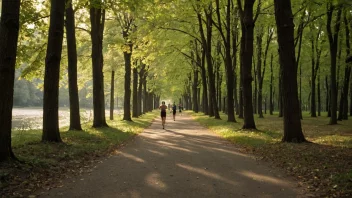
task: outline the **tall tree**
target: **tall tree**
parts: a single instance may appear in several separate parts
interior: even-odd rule
[[[260,118],[263,118],[262,106],[263,100],[263,85],[264,77],[266,69],[266,62],[270,44],[273,36],[273,32],[274,32],[272,27],[268,26],[268,29],[266,43],[264,53],[263,69],[261,69],[261,64],[259,61],[259,54],[258,57],[258,88],[259,86],[258,93],[258,113]]]
[[[242,5],[241,0],[237,0],[237,2],[239,9],[241,21],[242,36],[241,41],[241,54],[240,56],[241,62],[242,88],[244,112],[244,120],[243,129],[256,129],[253,113],[252,94],[252,79],[253,81],[252,72],[252,59],[253,55],[254,25],[259,13],[259,8],[260,2],[259,0],[257,11],[255,18],[253,18],[253,8],[255,0],[246,0],[242,10]]]
[[[227,100],[226,105],[227,103],[227,108],[228,122],[236,122],[234,110],[234,95],[233,97],[234,89],[234,74],[232,62],[231,51],[231,27],[232,29],[231,22],[231,1],[229,0],[226,1],[226,15],[224,29],[225,27],[225,33],[223,30],[222,21],[220,13],[220,1],[216,0],[216,10],[218,22],[216,26],[219,31],[225,47],[225,56],[224,60],[225,64],[226,76]],[[219,101],[221,101],[221,97],[220,96]],[[220,91],[221,89],[217,90]]]
[[[66,30],[67,45],[68,67],[69,92],[70,110],[70,125],[69,130],[82,130],[81,125],[80,119],[79,102],[78,90],[77,81],[77,55],[76,42],[75,23],[74,12],[72,6],[72,0],[66,0],[66,24],[65,22]]]
[[[284,121],[284,135],[282,141],[287,142],[296,142],[298,143],[306,141],[302,132],[299,108],[298,94],[297,77],[297,68],[295,56],[294,37],[294,28],[291,4],[291,0],[274,0],[275,12],[275,16],[277,28],[278,40],[279,48],[280,64],[282,68],[282,86]]]
[[[332,4],[332,0],[328,0],[327,7],[327,33],[329,42],[330,50],[330,59],[331,63],[330,70],[330,107],[331,115],[330,119],[329,124],[334,125],[332,124],[337,124],[337,97],[336,66],[337,53],[338,45],[338,40],[342,10],[341,5],[338,5],[337,10],[336,18],[334,26],[334,32],[332,31],[331,24],[333,16],[333,12],[334,12],[336,6]]]
[[[141,102],[143,99],[142,94],[143,96],[143,91],[142,93],[143,87],[143,82],[145,78],[145,66],[147,66],[143,63],[142,62],[139,74],[139,78],[138,91],[137,97],[140,102],[138,104],[138,115],[142,115],[142,102]]]
[[[123,51],[125,63],[125,79],[124,86],[125,90],[124,103],[124,113],[123,120],[132,121],[131,116],[131,66],[132,48],[133,44],[130,35],[131,32],[134,19],[131,15],[127,13],[124,13],[118,16],[118,20],[122,29],[122,35],[124,39],[125,44],[124,45]],[[142,104],[145,106],[145,103]]]
[[[92,51],[92,55],[93,89],[93,127],[106,127],[107,125],[105,115],[105,104],[104,93],[103,60],[102,50],[103,42],[103,35],[105,19],[105,9],[102,9],[102,0],[90,0],[90,15],[91,29]]]
[[[274,108],[273,97],[273,54],[271,54],[270,65],[270,69],[271,73],[270,78],[270,100],[269,98],[270,102],[269,100],[270,115],[273,115]]]
[[[6,0],[2,0],[1,16],[0,27],[0,91],[0,117],[1,115],[0,124],[0,162],[12,158],[16,158],[12,150],[11,143],[12,118],[12,114],[14,86],[15,72],[16,58],[17,46],[19,31],[19,22],[20,4],[20,0],[14,0],[10,1]]]
[[[312,33],[310,37],[311,47],[311,60],[312,64],[311,69],[311,111],[311,117],[316,117],[316,100],[315,102],[316,94],[315,96],[316,90],[316,80],[320,64],[320,59],[322,51],[321,47],[320,49],[319,47],[319,43],[322,42],[318,39],[321,37],[321,29],[319,26],[316,37],[313,36],[315,27],[316,26],[312,25],[310,27],[311,33]]]
[[[44,93],[43,124],[43,128],[42,141],[62,142],[59,131],[58,102],[59,87],[60,65],[62,50],[64,27],[65,5],[65,1],[59,0],[51,0],[50,20],[48,41],[46,54],[45,65],[44,88]]]
[[[343,86],[341,95],[341,99],[339,114],[339,119],[342,119],[347,120],[348,118],[348,93],[350,81],[351,71],[351,64],[349,63],[345,63],[345,73]],[[347,11],[344,11],[344,15],[345,35],[346,54],[347,58],[350,54],[350,36],[351,38],[349,26],[350,23],[347,18]]]
[[[132,117],[136,118],[137,116],[138,118],[138,98],[137,100],[138,94],[137,92],[138,88],[138,71],[137,64],[138,64],[136,60],[135,63],[135,64],[132,70],[133,70],[133,89],[132,96],[133,94],[132,102],[133,106],[132,104]]]
[[[110,99],[110,120],[113,120],[114,118],[114,101],[115,85],[115,72],[113,69],[111,72],[111,84]]]
[[[203,20],[200,12],[197,13],[198,20],[200,33],[204,51],[205,51],[205,55],[207,66],[208,71],[209,91],[209,98],[210,96],[209,103],[209,116],[214,116],[216,120],[221,118],[220,117],[218,110],[216,98],[215,82],[213,68],[212,55],[211,50],[212,52],[212,47],[211,43],[212,39],[212,28],[213,22],[212,18],[213,12],[211,2],[206,9],[204,11],[205,13],[206,31],[204,31],[203,26]]]

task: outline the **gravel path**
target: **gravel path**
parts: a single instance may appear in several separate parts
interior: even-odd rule
[[[42,197],[127,197],[135,198],[146,197],[183,197],[281,197],[304,197],[293,180],[286,177],[279,171],[275,170],[263,162],[258,162],[250,156],[240,152],[236,147],[198,124],[188,115],[177,116],[174,122],[169,113],[165,130],[163,130],[159,119],[155,120],[151,126],[124,147],[115,155],[106,159],[91,172],[64,182],[65,186],[47,191]]]

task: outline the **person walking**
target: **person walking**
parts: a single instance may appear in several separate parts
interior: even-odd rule
[[[182,115],[182,104],[180,103],[178,107],[179,107],[179,114]]]
[[[162,103],[159,107],[159,108],[161,111],[161,117],[163,129],[165,128],[166,118],[166,111],[168,107],[166,106],[164,101],[162,101]]]
[[[174,121],[175,121],[176,111],[177,105],[176,107],[175,101],[172,106],[172,110],[173,116]]]

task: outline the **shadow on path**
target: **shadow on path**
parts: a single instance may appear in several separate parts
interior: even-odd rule
[[[170,114],[167,118],[166,130],[162,129],[160,118],[155,120],[152,125],[125,147],[119,150],[118,154],[106,159],[91,173],[67,181],[62,188],[53,189],[45,193],[42,197],[160,197],[286,197],[303,197],[295,186],[294,182],[282,176],[280,172],[271,169],[266,165],[258,162],[251,157],[241,152],[229,142],[220,138],[194,121],[188,115],[176,116],[176,121],[172,120]]]

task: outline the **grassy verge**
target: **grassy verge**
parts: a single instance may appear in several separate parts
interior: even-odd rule
[[[68,131],[67,126],[61,129],[61,137],[64,143],[41,143],[41,130],[32,130],[26,131],[22,130],[14,131],[12,137],[13,150],[16,156],[25,163],[11,162],[0,164],[0,197],[19,197],[31,195],[41,189],[47,190],[55,186],[60,186],[63,179],[72,175],[76,175],[91,170],[95,163],[93,163],[99,161],[99,157],[107,155],[114,151],[134,136],[150,125],[152,120],[157,116],[157,111],[143,115],[132,122],[122,121],[122,117],[115,117],[114,121],[107,120],[109,127],[95,129],[91,127],[92,123],[87,123],[82,126],[84,131]]]
[[[258,130],[242,130],[243,119],[237,119],[237,123],[232,123],[226,122],[227,118],[226,114],[221,114],[222,120],[216,120],[200,113],[191,113],[195,120],[221,136],[227,139],[237,145],[242,147],[245,152],[249,152],[261,159],[271,162],[275,166],[284,169],[288,174],[297,178],[299,184],[308,190],[308,192],[318,197],[352,197],[352,120],[339,122],[339,125],[327,125],[329,117],[324,116],[316,118],[311,118],[308,113],[304,113],[302,123],[302,128],[307,139],[313,143],[294,144],[290,143],[281,143],[283,131],[283,120],[276,115],[264,115],[266,118],[256,118],[256,123]]]

